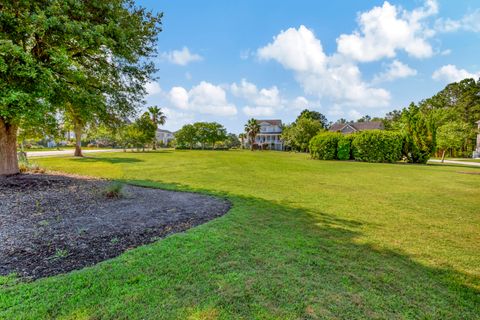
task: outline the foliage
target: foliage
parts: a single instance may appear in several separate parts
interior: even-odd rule
[[[420,110],[421,109],[412,102],[408,109],[404,109],[402,115],[402,120],[404,123],[404,128],[405,140],[403,152],[409,162],[416,163],[426,163],[435,151],[436,147],[436,125],[434,116],[431,112],[426,114]]]
[[[198,142],[197,131],[195,126],[191,124],[186,124],[188,125],[184,125],[181,129],[177,131],[175,135],[175,139],[176,147],[180,148],[184,148],[188,147],[192,150],[197,142]]]
[[[250,146],[251,150],[253,150],[254,149],[255,139],[257,135],[260,131],[260,126],[255,118],[251,118],[247,123],[245,126],[245,132],[247,136]]]
[[[450,150],[460,149],[465,146],[470,135],[472,130],[468,125],[462,122],[451,122],[439,127],[437,133],[436,137],[437,141],[437,147],[445,151]]]
[[[157,131],[159,126],[160,125],[164,125],[166,121],[167,117],[166,116],[161,110],[162,109],[156,106],[153,106],[148,108],[148,112],[150,113],[152,122],[155,124],[155,131]],[[157,146],[157,141],[156,134],[153,139],[153,150],[156,150]]]
[[[94,120],[100,120],[107,124],[132,114],[145,93],[144,86],[154,71],[154,65],[145,59],[155,54],[157,37],[160,30],[161,14],[157,15],[135,5],[131,0],[87,1],[73,1],[66,3],[55,1],[22,1],[4,0],[0,6],[0,77],[5,80],[0,88],[0,122],[16,131],[16,127],[33,127],[50,126],[56,122],[59,111],[70,118],[79,132],[82,127]],[[0,153],[11,148],[0,145]]]
[[[340,140],[343,134],[331,132],[325,132],[317,135],[311,139],[309,149],[310,149],[310,153],[313,159],[326,160],[332,160],[336,159],[337,155],[337,149],[339,138]]]
[[[354,134],[350,134],[346,135],[342,135],[338,140],[337,151],[337,159],[340,160],[349,160],[353,158],[351,144],[352,146],[352,141],[354,140],[355,136]]]
[[[294,123],[298,123],[300,119],[307,119],[316,120],[320,122],[322,130],[323,129],[327,129],[329,124],[328,119],[321,113],[316,111],[312,111],[307,109],[304,109],[296,119]]]
[[[233,133],[229,133],[225,142],[228,149],[229,148],[237,148],[241,147],[241,143],[238,136],[237,135]]]
[[[379,130],[368,130],[355,134],[355,136],[352,143],[354,159],[358,161],[375,162],[395,162],[402,159],[402,155],[403,137],[401,133]]]
[[[320,121],[305,117],[300,117],[296,122],[290,125],[285,127],[282,133],[282,138],[287,146],[290,146],[292,149],[300,151],[308,151],[309,145],[310,140],[317,134],[323,130],[323,126]]]
[[[117,198],[115,199],[121,198],[125,196],[124,188],[124,184],[122,183],[117,182],[113,182],[106,186],[102,193],[106,198]]]
[[[198,122],[191,125],[186,125],[181,128],[175,135],[176,142],[177,148],[187,148],[194,149],[198,142],[204,150],[208,143],[214,150],[217,144],[226,142],[228,138],[226,130],[221,124],[214,122]]]

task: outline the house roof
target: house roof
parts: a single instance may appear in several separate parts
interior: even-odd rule
[[[266,122],[272,125],[276,125],[280,126],[282,123],[282,121],[280,120],[277,119],[273,120],[256,120],[258,124],[263,123],[261,122]]]
[[[329,130],[334,132],[338,131],[342,131],[346,126],[350,126],[351,127],[357,131],[373,130],[377,129],[378,130],[383,130],[384,128],[383,122],[379,121],[371,121],[367,122],[362,122],[340,123],[336,123],[331,126]]]
[[[157,129],[157,132],[168,133],[173,133],[171,131],[162,129]]]

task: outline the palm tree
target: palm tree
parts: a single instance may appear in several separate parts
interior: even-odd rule
[[[156,130],[157,132],[159,124],[160,125],[164,125],[166,121],[167,118],[165,114],[160,110],[162,109],[156,106],[153,106],[148,108],[148,110],[151,115],[152,122],[155,124]],[[155,137],[153,141],[153,150],[157,150],[157,144],[156,131],[155,133]]]
[[[253,151],[254,142],[257,135],[260,131],[260,126],[257,121],[253,118],[249,120],[245,126],[245,131],[249,140],[251,150]]]
[[[238,134],[240,135],[238,136],[241,141],[241,147],[243,150],[245,146],[244,142],[247,137],[245,133],[240,133],[242,134]]]

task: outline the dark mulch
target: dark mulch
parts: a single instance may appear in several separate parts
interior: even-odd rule
[[[230,209],[230,203],[225,200],[199,194],[152,189],[126,185],[124,189],[126,196],[116,199],[107,199],[102,192],[111,183],[107,181],[51,174],[26,174],[0,179],[0,275],[15,273],[22,277],[35,279],[80,269],[119,255],[128,249],[152,242],[171,233],[180,232],[225,214]]]

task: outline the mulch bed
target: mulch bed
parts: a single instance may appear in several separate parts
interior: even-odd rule
[[[15,273],[20,277],[34,279],[63,273],[82,268],[119,255],[128,249],[149,243],[173,233],[183,231],[225,214],[231,206],[228,201],[209,196],[191,193],[169,191],[125,185],[124,189],[125,197],[110,199],[103,194],[110,181],[53,174],[25,174],[0,179],[0,276]]]

